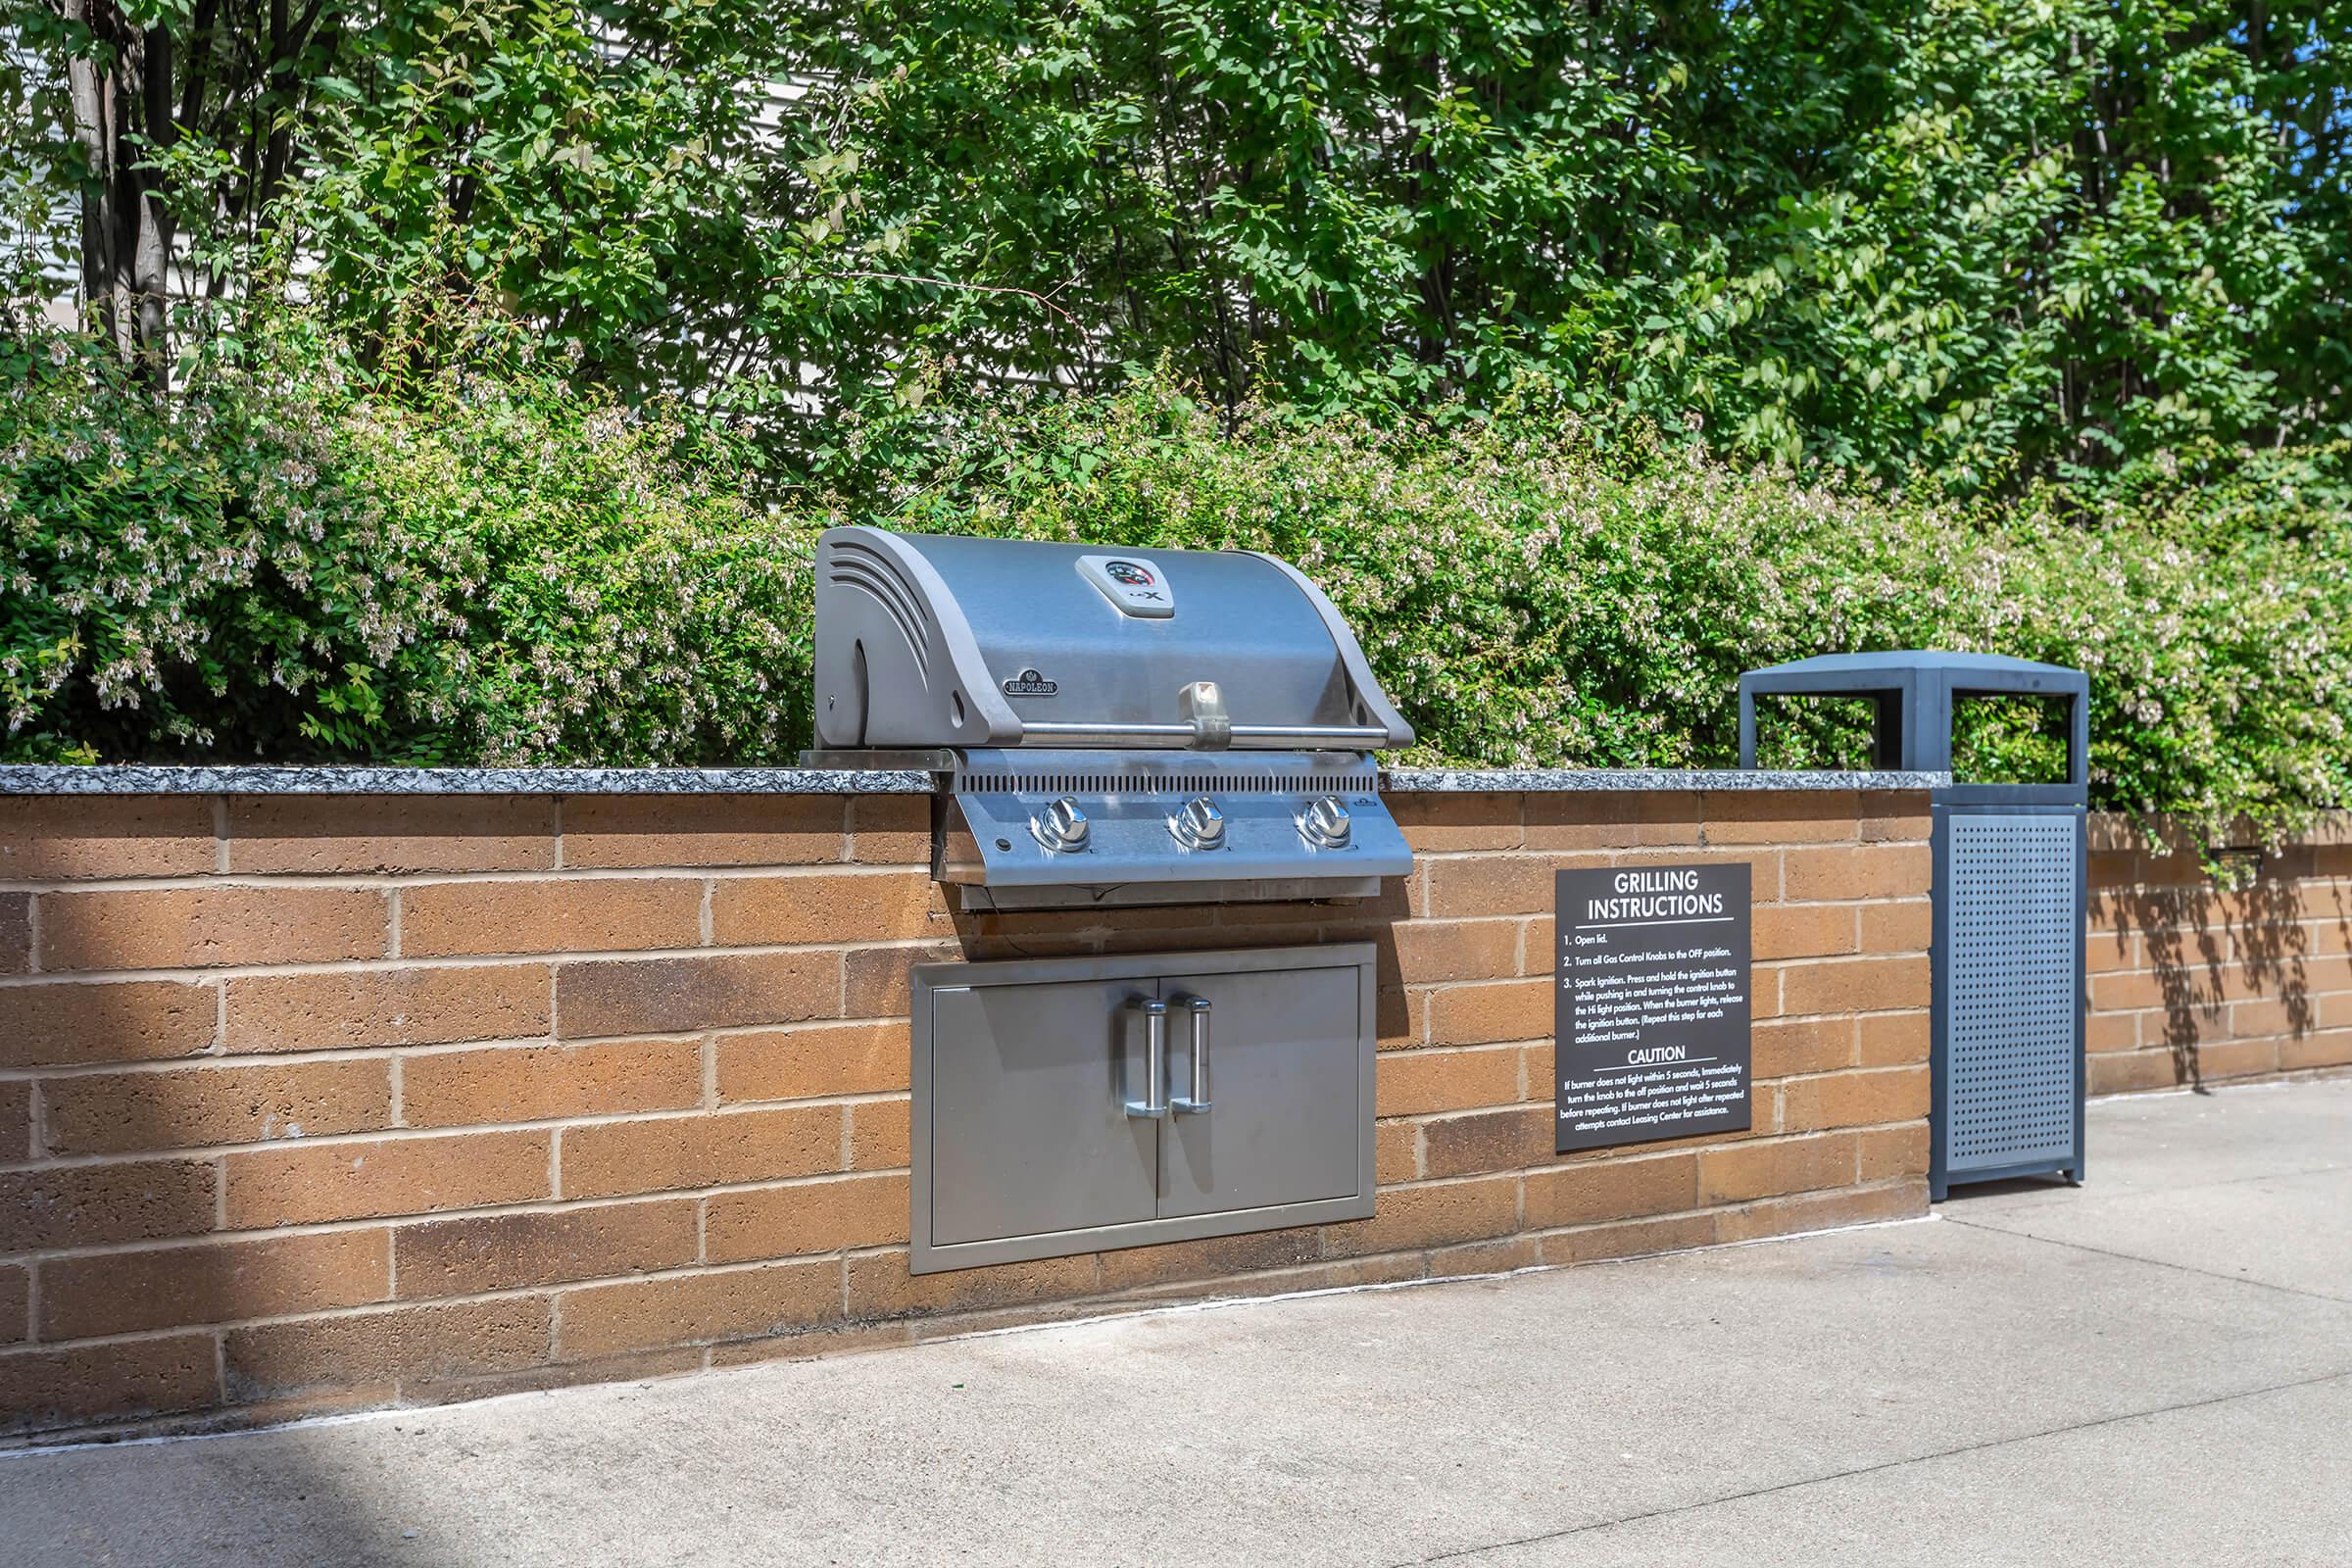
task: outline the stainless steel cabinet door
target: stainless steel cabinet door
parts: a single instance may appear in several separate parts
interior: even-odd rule
[[[936,989],[930,1003],[930,1116],[954,1121],[954,1136],[933,1138],[929,1126],[915,1129],[931,1145],[928,1168],[932,1241],[941,1245],[1070,1231],[1153,1218],[1160,1122],[1126,1114],[1125,1101],[1141,1092],[1141,1071],[1126,1004],[1152,995],[1152,982],[994,985]]]
[[[1215,1213],[1351,1196],[1358,1191],[1360,1153],[1371,1106],[1359,1102],[1370,1080],[1361,1063],[1368,1045],[1368,1020],[1362,1017],[1363,969],[1348,967],[1168,975],[1158,986],[1168,1009],[1170,1097],[1180,1102],[1190,1098],[1197,1034],[1205,1025],[1208,1063],[1206,1110],[1176,1110],[1162,1127],[1160,1213],[1162,1217]]]

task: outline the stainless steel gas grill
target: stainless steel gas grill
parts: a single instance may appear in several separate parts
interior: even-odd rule
[[[817,557],[814,766],[927,768],[943,781],[933,797],[933,868],[969,910],[1366,897],[1412,859],[1378,793],[1374,751],[1412,740],[1329,600],[1290,565],[1265,557],[904,535],[852,526],[823,534]],[[910,975],[910,1267],[914,1273],[1370,1216],[1374,1208],[1375,947],[1362,942],[1250,951],[914,965]]]
[[[814,765],[925,767],[946,776],[953,812],[938,823],[934,869],[974,909],[1373,896],[1381,878],[1410,871],[1410,852],[1378,796],[1374,751],[1412,740],[1331,601],[1291,565],[1261,554],[1142,550],[933,536],[850,526],[826,531],[817,548]]]

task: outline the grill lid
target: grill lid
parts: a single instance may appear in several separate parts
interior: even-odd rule
[[[896,533],[858,525],[827,530],[818,540],[815,608],[816,731],[820,747],[1088,747],[1161,750],[1363,750],[1410,745],[1413,733],[1383,693],[1354,638],[1323,593],[1287,563],[1250,552],[1112,551],[1093,546]]]

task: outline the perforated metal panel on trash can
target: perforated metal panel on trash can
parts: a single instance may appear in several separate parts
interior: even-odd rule
[[[1875,760],[1879,766],[1948,772],[1954,706],[1975,696],[2027,695],[2064,699],[2070,707],[2068,782],[2034,785],[1956,784],[1931,792],[1934,885],[1931,1189],[1939,1201],[1953,1184],[2031,1175],[2083,1176],[2085,827],[2087,761],[2087,677],[2078,670],[1987,656],[1906,652],[1812,659],[1750,672],[1740,678],[1741,765],[1755,766],[1755,698],[1761,694],[1863,698],[1876,702]]]

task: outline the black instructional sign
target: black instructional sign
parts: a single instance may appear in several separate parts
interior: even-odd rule
[[[1751,1121],[1751,865],[1744,863],[1559,871],[1556,888],[1557,990],[1555,1000],[1556,1150],[1563,1152],[1749,1128]]]

